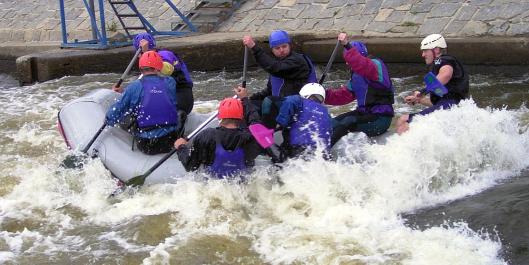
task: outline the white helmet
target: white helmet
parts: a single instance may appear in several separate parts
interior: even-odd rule
[[[304,85],[299,92],[300,95],[305,98],[308,98],[312,95],[318,95],[322,97],[322,102],[325,98],[325,89],[318,83],[308,83]]]
[[[421,42],[421,50],[426,50],[433,49],[437,47],[442,48],[447,48],[447,45],[445,40],[443,36],[439,34],[431,34],[424,38]]]

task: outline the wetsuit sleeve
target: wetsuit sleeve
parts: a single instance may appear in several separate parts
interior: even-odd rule
[[[350,103],[356,99],[356,97],[347,87],[343,86],[341,86],[341,87],[337,89],[329,88],[326,89],[325,104],[332,105],[336,106],[343,105]]]
[[[141,85],[140,81],[135,81],[128,85],[125,90],[121,97],[111,106],[107,112],[106,117],[106,123],[111,126],[116,124],[120,122],[124,117],[133,113],[135,109],[139,104],[141,100]]]
[[[183,61],[181,60],[179,56],[175,54],[177,58],[178,62],[175,66],[173,72],[171,76],[175,79],[177,87],[177,89],[187,88],[188,89],[192,89],[193,85],[192,81],[187,80],[185,71],[187,71],[187,67]]]
[[[254,104],[252,104],[249,98],[243,98],[241,101],[243,105],[244,113],[244,121],[246,125],[250,125],[256,123],[260,123],[261,121],[260,116]]]
[[[344,59],[351,69],[354,72],[370,80],[375,81],[381,81],[381,75],[379,75],[379,68],[373,60],[369,58],[362,56],[355,48],[351,48],[344,51],[343,55]]]
[[[194,171],[198,169],[201,165],[209,165],[213,163],[214,157],[215,152],[216,142],[214,137],[215,129],[207,129],[200,133],[199,133],[193,141],[190,147],[189,144],[180,147],[177,151],[178,158],[186,170],[187,171]]]
[[[288,79],[300,79],[307,78],[310,72],[310,68],[303,55],[291,52],[291,54],[286,57],[282,59],[277,58],[267,53],[261,48],[256,45],[252,49],[255,58],[258,64],[268,73],[281,78]]]
[[[296,95],[292,96],[290,96],[286,97],[280,108],[278,116],[276,118],[276,122],[282,126],[283,127],[287,127],[291,123],[295,113],[301,109],[302,105],[302,100],[303,100],[300,96]]]

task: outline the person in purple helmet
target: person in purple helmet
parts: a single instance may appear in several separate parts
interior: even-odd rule
[[[305,84],[317,82],[317,78],[315,73],[315,69],[311,61],[307,56],[293,51],[290,37],[286,31],[280,30],[274,30],[269,37],[269,44],[273,54],[266,53],[263,48],[259,47],[251,36],[243,36],[243,44],[251,50],[257,63],[269,74],[269,78],[266,88],[249,96],[249,98],[257,107],[260,111],[263,124],[269,128],[273,128],[277,125],[275,119],[278,113],[284,97],[298,94],[300,90]],[[234,90],[240,99],[248,96],[247,88],[239,87]]]
[[[325,103],[329,105],[343,105],[348,104],[356,99],[357,101],[357,109],[344,113],[333,118],[333,133],[331,139],[332,146],[342,137],[350,132],[360,131],[371,137],[379,135],[387,131],[391,124],[392,118],[394,115],[393,105],[394,101],[394,91],[390,77],[386,66],[382,60],[368,55],[367,47],[363,42],[355,41],[348,42],[346,33],[339,33],[338,39],[344,47],[344,59],[351,71],[351,76],[349,82],[345,85],[337,89],[327,88],[326,91]]]
[[[193,82],[185,64],[176,54],[171,51],[163,49],[158,51],[158,52],[162,58],[164,65],[162,69],[161,74],[166,76],[170,76],[174,79],[176,83],[176,87],[178,103],[180,110],[188,114],[192,111],[194,103],[194,98],[192,89],[193,87]]]

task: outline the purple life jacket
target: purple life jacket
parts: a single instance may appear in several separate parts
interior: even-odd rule
[[[326,148],[330,148],[330,142],[332,131],[331,119],[327,109],[324,105],[309,99],[303,99],[301,111],[296,114],[295,120],[290,129],[290,144],[293,145],[316,146],[317,141],[322,141]]]
[[[222,145],[220,139],[216,135],[216,141],[215,158],[212,164],[206,168],[208,173],[219,179],[234,175],[239,173],[246,169],[245,156],[244,150],[240,147],[235,148],[233,151],[226,150]]]
[[[366,113],[388,115],[393,116],[394,113],[392,105],[394,102],[394,93],[392,84],[388,76],[384,76],[384,80],[388,80],[389,84],[385,84],[381,82],[370,80],[358,74],[353,72],[350,80],[347,85],[349,91],[351,91],[356,96],[358,105],[357,108],[358,111]],[[379,72],[384,75],[387,75],[387,71],[386,67],[383,63],[379,63],[381,68]]]
[[[269,75],[269,77],[271,84],[272,92],[272,96],[281,96],[280,92],[285,82],[285,80],[284,79],[273,75]],[[309,75],[305,83],[317,83],[318,81],[316,75],[315,68],[313,64],[309,58],[305,55],[303,55],[304,58],[309,66],[310,70],[310,71]],[[298,90],[302,88],[300,86],[300,88]]]
[[[138,127],[142,129],[148,129],[153,127],[176,126],[178,122],[177,108],[176,104],[172,102],[169,95],[168,88],[163,78],[157,78],[155,79],[141,80],[143,89],[142,92],[142,99],[137,114],[137,119]]]

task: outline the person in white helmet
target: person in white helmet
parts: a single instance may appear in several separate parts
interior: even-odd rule
[[[306,151],[309,153],[313,153],[319,145],[323,146],[324,156],[327,159],[330,150],[330,146],[332,131],[332,121],[327,108],[323,104],[325,97],[325,90],[319,83],[308,83],[301,88],[298,95],[287,96],[280,108],[276,121],[283,130],[284,143],[281,146],[281,150],[286,157],[297,157]]]
[[[458,59],[453,56],[446,54],[447,45],[443,36],[439,34],[431,34],[424,38],[421,43],[422,56],[429,67],[431,72],[446,89],[440,93],[431,93],[428,86],[420,91],[414,91],[413,94],[405,98],[406,103],[413,105],[418,103],[429,107],[420,112],[416,113],[402,115],[397,122],[397,133],[401,134],[405,132],[409,129],[409,124],[415,115],[425,115],[440,109],[447,109],[454,105],[458,104],[461,100],[469,97],[469,76],[464,67]]]

